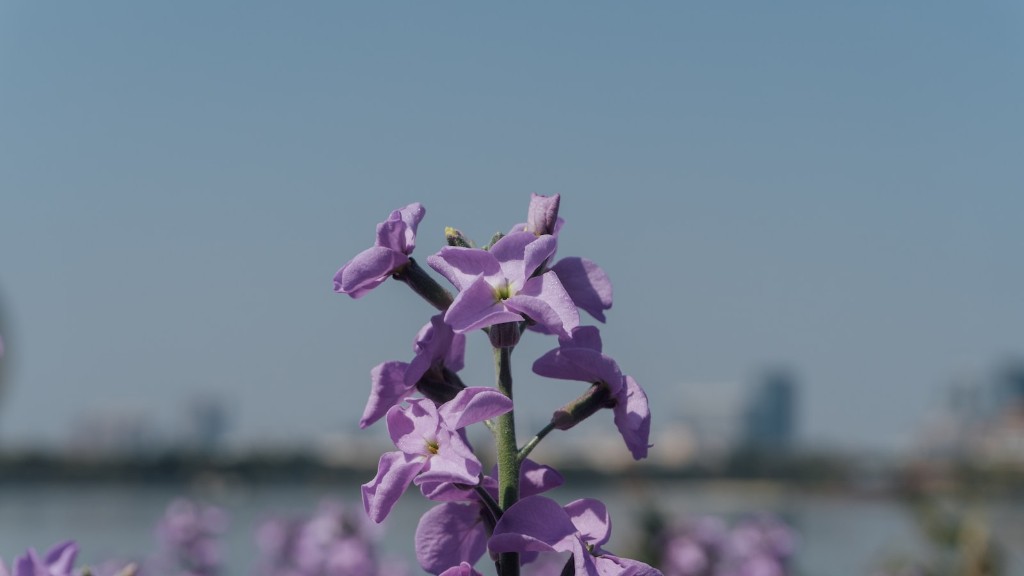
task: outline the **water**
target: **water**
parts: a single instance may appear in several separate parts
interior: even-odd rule
[[[223,506],[230,513],[232,526],[226,538],[229,576],[242,576],[251,572],[254,551],[253,532],[258,522],[274,513],[303,513],[311,511],[321,499],[330,498],[358,502],[358,486],[226,486],[214,484],[199,488],[139,485],[109,486],[24,485],[0,487],[0,554],[7,560],[31,546],[44,548],[62,539],[75,538],[80,542],[84,562],[144,555],[154,549],[154,524],[171,500],[184,494]],[[635,523],[645,506],[656,505],[657,509],[671,515],[722,514],[730,516],[759,511],[781,514],[801,534],[797,563],[799,573],[808,576],[869,575],[882,558],[894,556],[924,558],[929,549],[905,506],[892,498],[813,493],[767,484],[649,482],[599,486],[583,490],[563,487],[550,494],[563,503],[582,496],[597,497],[607,503],[615,525],[609,550],[626,552],[639,536]],[[991,502],[977,510],[987,518],[1009,555],[1008,575],[1024,575],[1024,501]],[[384,554],[404,558],[414,565],[412,538],[419,515],[432,505],[416,492],[410,490],[389,517],[381,544]]]

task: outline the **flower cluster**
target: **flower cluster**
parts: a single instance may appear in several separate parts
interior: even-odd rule
[[[787,576],[791,574],[791,561],[796,545],[796,536],[791,528],[775,518],[764,516],[748,518],[738,522],[731,527],[721,518],[708,516],[678,523],[671,527],[663,537],[661,565],[666,576]]]
[[[371,370],[371,393],[359,425],[365,428],[383,419],[396,449],[381,456],[376,476],[361,488],[365,513],[375,522],[383,521],[409,486],[416,485],[427,499],[440,502],[420,519],[415,544],[420,567],[433,575],[478,575],[474,566],[488,551],[500,576],[518,575],[520,567],[546,553],[569,553],[569,561],[555,572],[595,575],[660,573],[648,565],[616,556],[603,548],[610,538],[610,519],[603,504],[589,498],[562,505],[540,494],[563,481],[555,470],[527,459],[533,448],[553,430],[567,430],[605,408],[612,410],[614,422],[634,459],[647,457],[651,417],[645,392],[603,349],[598,327],[581,325],[580,309],[602,323],[612,304],[612,286],[605,272],[592,261],[581,257],[554,258],[564,222],[559,216],[560,197],[533,195],[524,222],[480,248],[454,227],[444,230],[448,245],[426,258],[427,264],[453,286],[454,297],[412,258],[418,227],[426,213],[418,202],[395,211],[377,227],[375,243],[348,262],[334,276],[334,290],[358,299],[391,277],[403,281],[438,310],[415,336],[412,360],[383,362]],[[549,423],[522,446],[516,441],[510,353],[527,331],[557,337],[558,345],[533,363],[533,372],[542,377],[588,383],[577,399],[555,410]],[[493,347],[498,379],[495,387],[467,386],[458,374],[464,363],[466,334],[483,331]],[[488,475],[468,440],[467,427],[483,422],[494,435],[498,466]]]
[[[404,564],[394,561],[380,561],[376,547],[377,533],[361,513],[356,513],[340,503],[329,501],[321,504],[311,516],[296,518],[276,518],[265,521],[257,530],[257,540],[260,551],[260,564],[257,573],[266,576],[341,576],[352,575],[375,576],[408,576],[409,572]]]
[[[160,555],[153,561],[159,573],[183,573],[192,576],[215,576],[222,571],[223,557],[218,538],[227,529],[227,516],[220,508],[203,505],[184,499],[179,499],[171,503],[157,527],[157,533],[161,546]]]

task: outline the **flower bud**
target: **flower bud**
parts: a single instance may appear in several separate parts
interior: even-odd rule
[[[445,233],[446,241],[449,246],[455,247],[474,248],[475,246],[473,242],[460,231],[452,227],[445,227]]]
[[[609,387],[603,382],[594,384],[582,395],[554,412],[551,420],[557,429],[568,430],[603,408],[611,408],[616,404],[616,400],[612,397]]]
[[[551,197],[532,194],[527,217],[527,230],[539,236],[545,234],[554,234],[558,216],[560,197],[557,193]]]
[[[496,348],[513,348],[518,342],[521,334],[519,324],[519,322],[507,322],[505,323],[497,324],[489,327],[488,333],[492,346]]]

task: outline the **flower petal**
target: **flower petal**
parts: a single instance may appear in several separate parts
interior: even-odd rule
[[[424,399],[413,399],[406,407],[396,406],[390,409],[386,415],[388,431],[390,436],[396,447],[404,453],[412,455],[427,455],[427,441],[434,439],[437,433],[440,420],[435,406],[432,401]]]
[[[532,193],[528,211],[526,229],[531,232],[537,235],[548,234],[553,234],[558,217],[560,198],[560,194],[555,194],[551,196],[544,196]]]
[[[565,510],[553,500],[542,496],[529,496],[518,501],[506,510],[495,527],[487,548],[496,553],[507,552],[548,551],[569,552],[573,551],[573,541],[580,542],[575,535],[576,529]]]
[[[611,308],[613,292],[610,280],[604,271],[595,263],[585,258],[569,257],[560,260],[552,266],[551,270],[557,274],[565,290],[578,307],[586,311],[601,322],[605,322],[606,318],[603,311]]]
[[[403,362],[392,361],[379,364],[371,370],[371,392],[359,424],[360,428],[366,428],[384,416],[390,408],[397,405],[405,398],[412,394],[415,389],[406,384],[406,374],[410,365]]]
[[[635,460],[639,460],[647,457],[649,446],[649,439],[651,420],[648,399],[645,392],[632,377],[626,375],[624,379],[625,385],[617,396],[617,403],[613,410],[615,423]]]
[[[512,311],[519,312],[561,336],[568,337],[571,331],[579,325],[578,310],[554,274],[549,272],[537,277],[531,278],[526,282],[521,291],[505,301],[505,307]]]
[[[430,574],[447,573],[448,569],[461,563],[475,564],[485,552],[488,537],[486,527],[481,516],[482,510],[478,504],[456,503],[444,503],[429,510],[420,518],[415,535],[416,557],[421,567]]]
[[[438,448],[436,453],[429,458],[421,473],[416,480],[417,486],[422,483],[449,482],[461,484],[476,485],[479,481],[482,466],[470,447],[465,442],[460,435],[442,428],[437,435]]]
[[[482,387],[470,387],[458,393],[455,398],[439,407],[438,411],[442,420],[449,429],[456,430],[464,428],[472,424],[486,420],[508,412],[514,408],[512,400],[494,388]]]
[[[587,348],[559,348],[547,352],[535,361],[532,368],[536,374],[551,378],[574,380],[586,382],[605,382],[614,396],[623,388],[623,377],[616,362],[607,356]]]
[[[474,569],[471,565],[463,561],[460,565],[451,567],[440,574],[439,576],[482,576],[482,574]]]
[[[464,338],[457,343],[461,346],[461,351],[451,351],[456,345],[455,335],[450,327],[443,322],[443,314],[438,314],[433,316],[427,324],[422,327],[417,336],[414,346],[415,355],[406,374],[406,385],[411,387],[415,385],[434,363],[442,360],[450,354],[458,354],[457,360],[461,360],[461,356],[464,352]],[[461,366],[455,368],[448,366],[452,371],[460,370]]]
[[[437,253],[428,257],[427,261],[432,268],[451,282],[460,292],[464,290],[480,276],[491,277],[500,277],[501,269],[498,261],[492,253],[479,249],[459,247],[444,247]]]
[[[46,555],[44,561],[49,568],[49,574],[56,576],[71,576],[74,568],[74,564],[79,551],[77,544],[73,541],[66,541],[56,545],[49,550]]]
[[[545,492],[560,486],[564,483],[564,477],[553,468],[549,466],[540,464],[530,459],[525,459],[521,466],[520,493],[521,497],[525,497]]]
[[[463,333],[477,329],[501,323],[522,321],[524,317],[506,309],[505,305],[496,298],[494,290],[491,286],[483,277],[479,277],[459,293],[446,312],[444,319],[456,333]]]
[[[596,547],[606,543],[610,539],[611,529],[611,521],[606,507],[601,501],[590,498],[583,498],[570,503],[563,507],[585,542]]]
[[[347,294],[353,298],[359,298],[385,281],[392,272],[409,261],[405,254],[384,247],[374,246],[361,252],[339,269],[334,278],[334,292]]]
[[[361,486],[361,490],[363,505],[368,516],[375,522],[380,523],[389,513],[406,489],[423,467],[423,458],[398,452],[387,452],[382,455],[379,461],[377,474],[373,480]]]
[[[541,266],[553,256],[557,247],[557,239],[553,236],[545,235],[535,239],[525,248],[523,260],[524,260],[523,274],[528,278],[534,275]]]
[[[518,288],[523,284],[527,276],[524,269],[524,262],[527,246],[538,240],[537,236],[529,232],[513,232],[503,237],[492,246],[489,253],[493,255],[500,264],[503,277]]]

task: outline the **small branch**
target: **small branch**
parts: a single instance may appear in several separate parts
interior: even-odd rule
[[[503,512],[508,510],[519,499],[519,486],[520,464],[518,457],[518,446],[516,438],[514,409],[497,417],[495,431],[498,467],[499,492],[498,505]],[[511,347],[494,348],[494,354],[497,377],[497,389],[511,400],[513,398],[510,356],[511,356]],[[519,553],[509,552],[499,554],[500,576],[519,576]]]
[[[421,267],[415,259],[409,258],[408,263],[392,274],[395,279],[402,281],[433,306],[442,312],[448,309],[453,300],[452,295],[439,284]]]
[[[498,504],[482,485],[478,485],[473,488],[490,514],[492,521],[491,525],[489,527],[489,531],[492,532],[495,525],[502,515],[502,510]]]
[[[521,464],[546,435],[547,435],[556,428],[555,422],[550,422],[544,427],[524,446],[520,449],[517,455],[517,460]]]

